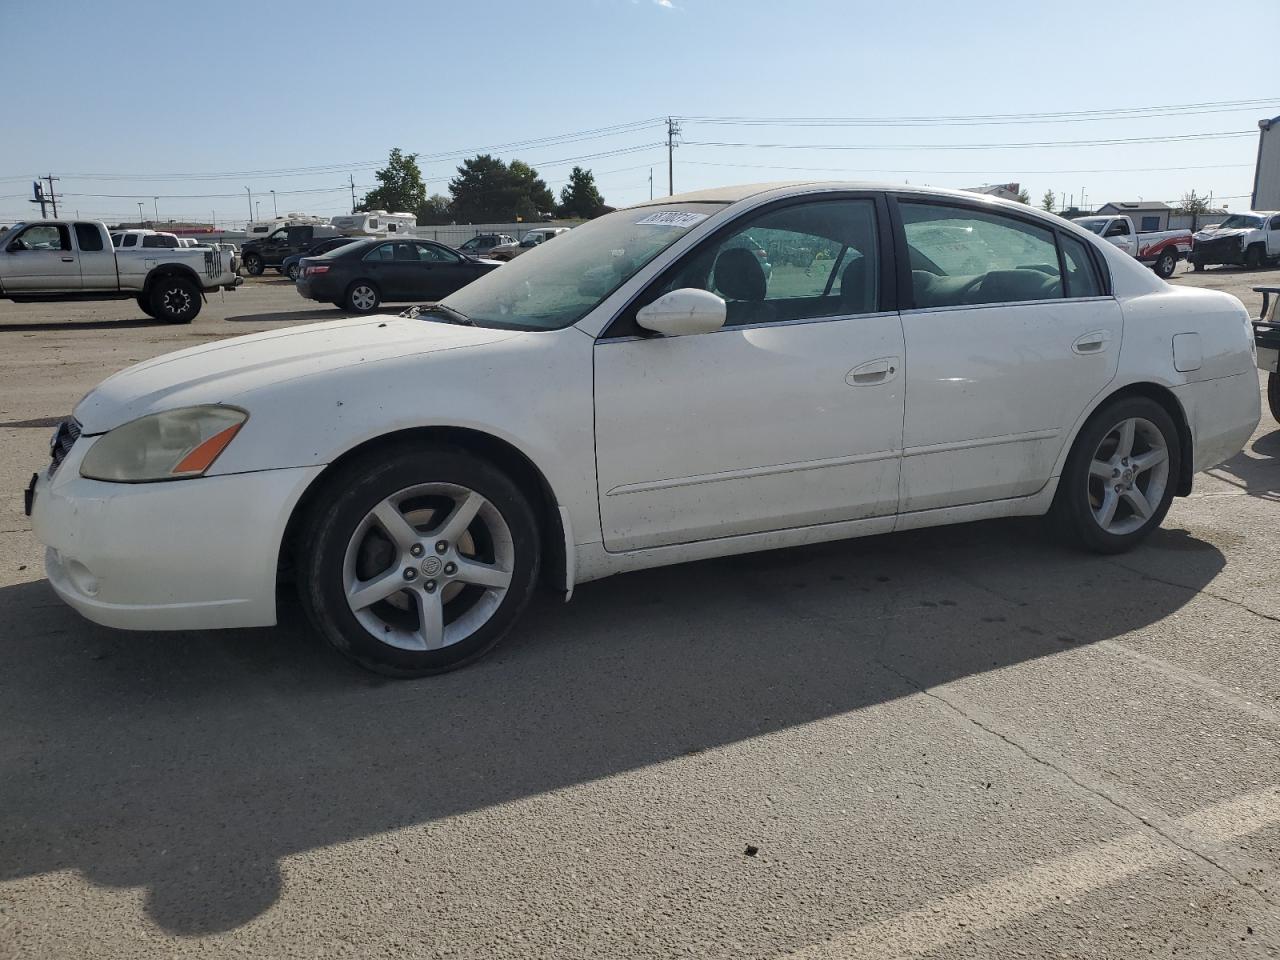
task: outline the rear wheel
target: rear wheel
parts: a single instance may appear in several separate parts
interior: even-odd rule
[[[531,595],[539,567],[539,538],[533,511],[513,482],[494,466],[459,449],[404,451],[358,464],[328,486],[312,510],[298,563],[302,600],[315,626],[338,651],[367,669],[394,676],[418,676],[453,670],[486,654],[515,622]]]
[[[287,275],[289,279],[296,282],[300,273],[300,265],[297,263],[291,263],[287,269]]]
[[[201,310],[201,291],[191,280],[180,276],[162,277],[155,283],[150,293],[151,315],[155,318],[169,323],[180,324],[190,323]]]
[[[254,253],[250,253],[245,255],[243,263],[246,272],[253,276],[258,276],[262,275],[265,269],[264,262],[260,256]]]
[[[1156,260],[1154,266],[1154,270],[1158,276],[1164,279],[1168,279],[1174,274],[1177,264],[1177,256],[1175,252],[1171,251],[1164,251]]]
[[[376,287],[368,281],[357,281],[348,288],[344,302],[344,307],[352,312],[361,313],[370,313],[380,305],[380,295]]]
[[[1170,506],[1179,473],[1182,452],[1177,428],[1166,409],[1147,397],[1130,397],[1108,403],[1088,421],[1078,436],[1061,477],[1052,512],[1054,521],[1062,532],[1082,546],[1099,553],[1117,553],[1133,548],[1161,523]]]
[[[1269,407],[1273,418],[1280,422],[1280,374],[1274,373],[1268,374],[1267,391],[1267,395]]]
[[[1253,245],[1247,249],[1245,256],[1244,266],[1249,269],[1258,269],[1263,265],[1264,259],[1262,246],[1258,245]]]

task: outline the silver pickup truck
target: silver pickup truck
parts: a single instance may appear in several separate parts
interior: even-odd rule
[[[102,222],[73,220],[42,220],[14,225],[0,236],[0,297],[17,303],[86,300],[135,299],[141,310],[156,319],[174,324],[191,322],[201,309],[204,294],[220,290],[233,290],[243,281],[234,271],[229,254],[213,248],[114,248],[107,227]]]

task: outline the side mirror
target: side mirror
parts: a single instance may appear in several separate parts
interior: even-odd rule
[[[670,291],[638,311],[636,317],[638,325],[645,329],[667,336],[681,336],[708,333],[722,328],[725,322],[727,309],[725,301],[717,295],[704,290],[689,288]]]

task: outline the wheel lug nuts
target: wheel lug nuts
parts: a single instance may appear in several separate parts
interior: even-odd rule
[[[423,586],[424,590],[428,593],[432,593],[436,590],[437,586],[436,581],[432,580],[427,580]]]
[[[441,540],[435,544],[435,548],[436,552],[442,554],[446,552],[448,548],[448,541]]]
[[[457,567],[455,563],[449,562],[444,567],[444,574],[451,576],[457,572]]]
[[[417,576],[417,571],[411,567],[404,570],[403,575],[404,580],[409,581],[413,581]]]
[[[425,551],[422,545],[415,543],[410,548],[410,554],[414,557],[421,557]]]
[[[1113,469],[1113,478],[1118,478],[1120,475],[1120,470],[1118,469]]]

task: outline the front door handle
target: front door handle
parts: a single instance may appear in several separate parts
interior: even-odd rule
[[[71,263],[75,262],[75,257],[62,257],[61,260],[62,262]]]
[[[900,365],[900,359],[896,357],[882,357],[862,364],[849,371],[845,379],[847,384],[854,386],[874,385],[888,382],[894,378]]]
[[[1078,355],[1084,355],[1099,354],[1105,352],[1111,340],[1111,334],[1104,330],[1088,332],[1076,339],[1072,345],[1073,352]]]

